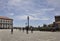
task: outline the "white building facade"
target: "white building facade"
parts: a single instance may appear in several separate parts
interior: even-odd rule
[[[11,19],[7,17],[0,16],[0,28],[12,28],[13,26],[13,19]]]

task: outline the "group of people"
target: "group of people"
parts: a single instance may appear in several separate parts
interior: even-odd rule
[[[23,28],[23,33],[25,29],[26,30],[27,35],[29,30],[31,30],[31,33],[33,33],[33,27],[30,28],[29,27]]]
[[[19,29],[19,30],[23,30],[23,33],[25,29],[26,31],[27,35],[28,33],[28,32],[30,29],[32,34],[33,32],[33,27],[29,28],[28,26],[25,28],[24,27]],[[13,34],[13,28],[11,28],[11,34]]]

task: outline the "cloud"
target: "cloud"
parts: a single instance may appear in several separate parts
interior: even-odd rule
[[[60,14],[60,13],[55,13],[55,16],[59,16]]]
[[[12,13],[8,13],[5,15],[10,16],[14,16],[16,14]]]
[[[49,20],[49,18],[45,17],[44,17],[39,20]]]
[[[41,16],[45,15],[46,11],[53,11],[55,9],[53,8],[40,8],[42,9],[38,8],[40,9],[37,8],[38,4],[36,6],[36,3],[34,1],[30,0],[19,0],[21,1],[17,0],[12,0],[14,1],[10,0],[8,3],[8,6],[12,6],[8,8],[9,10],[9,8],[12,9],[14,8],[14,11],[18,13],[19,12],[17,11],[21,11],[19,13],[22,13],[18,15],[16,15],[15,19],[22,20],[26,20],[28,15],[29,17],[30,15],[30,20],[48,20],[50,19],[46,17],[42,18],[38,17]],[[20,15],[22,14],[22,16]]]
[[[44,8],[40,10],[47,11],[52,11],[56,9],[54,8]]]
[[[38,7],[40,8],[37,7],[42,3],[36,5],[36,1],[35,3],[36,0],[35,1],[29,0],[9,0],[8,2],[8,6],[9,12],[16,12],[14,13],[21,14],[26,14],[31,15],[37,17],[40,15],[40,16],[44,14],[49,11],[53,11],[55,9],[53,8],[42,8]],[[37,1],[38,1],[39,0],[37,0]],[[42,5],[41,4],[41,6],[42,6]],[[13,10],[14,11],[12,11],[12,10]]]
[[[13,13],[9,13],[10,16],[13,16],[15,14]]]
[[[12,6],[16,6],[23,0],[9,0],[8,3],[8,4]]]
[[[29,16],[30,20],[49,20],[49,18],[45,17],[40,18],[38,17]],[[25,15],[19,16],[20,15],[16,16],[15,15],[15,19],[20,20],[27,20],[27,16],[29,15]]]
[[[20,16],[19,15],[14,17],[19,20],[26,20],[27,18],[27,16],[26,15]]]
[[[49,4],[50,4],[55,7],[58,7],[60,4],[60,0],[47,0]]]

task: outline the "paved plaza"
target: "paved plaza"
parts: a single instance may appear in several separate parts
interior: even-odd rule
[[[46,32],[38,31],[34,31],[32,34],[29,30],[29,34],[25,34],[27,33],[19,30],[14,30],[14,32],[15,33],[11,34],[10,30],[6,29],[8,30],[0,30],[0,41],[60,41],[60,32]]]

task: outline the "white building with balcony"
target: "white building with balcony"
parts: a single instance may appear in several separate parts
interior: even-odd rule
[[[0,17],[0,28],[12,28],[13,26],[13,19],[7,17],[1,16]]]

